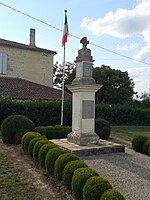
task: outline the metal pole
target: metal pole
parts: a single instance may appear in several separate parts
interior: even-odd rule
[[[61,125],[63,125],[64,109],[64,82],[65,68],[65,43],[64,45],[64,49],[63,62],[63,73],[62,86],[62,98],[61,111]]]

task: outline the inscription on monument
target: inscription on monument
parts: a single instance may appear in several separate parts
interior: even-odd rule
[[[83,77],[92,77],[92,63],[84,62],[83,63]]]
[[[82,118],[85,119],[89,119],[94,118],[94,101],[88,100],[83,100],[82,103]]]

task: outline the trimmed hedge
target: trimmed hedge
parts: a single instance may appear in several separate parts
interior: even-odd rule
[[[76,161],[71,161],[68,163],[67,164],[64,168],[62,175],[62,178],[63,182],[68,189],[71,190],[71,183],[73,175],[75,171],[76,170],[80,168],[83,168],[88,167],[87,164],[80,160],[74,160]]]
[[[150,145],[150,139],[149,139],[145,141],[142,148],[142,152],[147,155],[150,155],[148,153],[148,149]]]
[[[37,141],[42,140],[40,139],[44,140],[42,139],[47,139],[47,138],[43,136],[38,136],[40,137],[36,137],[30,140],[28,147],[28,154],[32,159],[33,157],[33,149]]]
[[[3,122],[1,126],[1,133],[2,141],[5,143],[14,144],[15,142],[15,136],[18,130],[23,129],[25,129],[29,131],[32,131],[34,127],[34,123],[27,117],[22,115],[12,115],[8,117],[3,121]]]
[[[49,150],[53,148],[56,148],[58,146],[56,144],[52,143],[47,143],[49,144],[44,144],[40,149],[38,155],[38,161],[40,165],[40,166],[45,168],[45,161],[46,155]]]
[[[30,130],[25,129],[21,129],[17,131],[15,135],[14,142],[14,144],[18,145],[22,143],[21,142],[23,135],[29,131]]]
[[[135,136],[132,140],[132,148],[137,152],[143,153],[143,144],[144,144],[147,139],[148,141],[148,137],[140,135],[141,136]]]
[[[42,140],[38,140],[35,144],[33,150],[33,157],[34,161],[38,161],[38,154],[41,147],[45,144],[51,143],[49,140],[45,139],[40,139]]]
[[[54,173],[54,168],[55,162],[60,155],[65,153],[67,152],[63,149],[56,147],[57,148],[50,149],[46,155],[45,162],[46,171],[51,175],[55,174]]]
[[[99,176],[94,176],[90,178],[86,181],[86,182],[83,189],[83,200],[100,200],[100,198],[105,191],[112,188],[112,187],[108,180],[103,178]]]
[[[95,121],[95,130],[96,134],[101,138],[99,139],[108,139],[110,135],[111,129],[109,122],[103,119],[99,118],[98,117]]]
[[[42,126],[55,125],[60,124],[61,118],[61,101],[51,101],[36,99],[25,101],[21,101],[13,100],[9,98],[0,98],[0,122],[1,122],[7,117],[11,115],[24,115],[31,119],[35,124],[35,126]],[[64,101],[64,125],[71,125],[72,120],[71,107],[72,109],[71,103],[73,102],[69,101]]]
[[[114,189],[109,189],[105,191],[102,195],[100,199],[101,200],[125,200],[124,196],[118,191]]]
[[[54,139],[67,138],[67,136],[71,131],[71,127],[58,125],[54,125],[56,126],[48,126],[44,127],[46,128],[46,137],[49,139]]]
[[[18,101],[12,100],[8,98],[0,98],[0,124],[6,118],[11,115],[24,115],[31,119],[35,124],[37,126],[42,126],[55,125],[60,124],[61,114],[61,101],[50,101],[38,100]],[[131,104],[123,105],[120,104],[116,105],[111,105],[102,103],[98,104],[96,104],[95,109],[96,118],[102,118],[108,121],[112,125],[128,125],[145,126],[149,126],[150,124],[150,106],[148,105],[145,107],[134,104],[134,102],[129,103]],[[72,102],[70,101],[64,101],[64,124],[70,126],[72,121],[72,105],[71,107]],[[137,103],[141,104],[141,102]]]
[[[148,154],[150,157],[150,146],[149,144],[148,150]]]
[[[62,176],[63,170],[67,163],[71,161],[78,160],[80,160],[78,159],[80,158],[75,155],[70,153],[67,153],[60,155],[56,161],[55,163],[54,170],[54,174],[60,181],[62,180]]]
[[[31,140],[32,139],[36,137],[41,136],[40,133],[34,132],[27,132],[27,133],[23,135],[21,142],[22,149],[23,149],[25,153],[28,153],[28,146]]]
[[[35,127],[33,130],[33,131],[38,132],[42,135],[45,135],[46,137],[46,128],[43,126],[37,126],[39,127]]]
[[[73,176],[72,179],[71,185],[72,193],[75,197],[78,200],[82,200],[83,198],[83,189],[86,182],[90,177],[94,176],[98,176],[98,173],[96,172],[92,169],[87,167],[88,168],[80,168],[75,171]]]

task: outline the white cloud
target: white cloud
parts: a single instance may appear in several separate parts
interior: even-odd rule
[[[100,36],[104,34],[105,34],[122,39],[138,35],[142,36],[145,42],[145,47],[142,47],[141,51],[137,53],[138,54],[133,56],[143,61],[145,61],[150,58],[147,54],[147,50],[149,49],[150,43],[150,0],[140,0],[134,8],[130,10],[119,8],[114,12],[110,12],[106,14],[103,18],[99,18],[95,20],[91,19],[89,19],[86,17],[82,20],[81,25],[81,27],[85,28],[86,30],[91,31],[93,35]],[[126,49],[128,47],[124,46],[125,50]]]
[[[118,43],[117,45],[117,50],[129,51],[128,50],[128,46],[126,45],[120,46]]]
[[[141,49],[137,54],[133,55],[133,59],[135,60],[139,60],[145,62],[143,61],[150,60],[150,45],[147,46],[141,48]]]
[[[132,50],[138,48],[139,45],[136,43],[132,43],[129,45],[126,44],[122,46],[118,44],[117,45],[117,50],[121,50],[125,51]]]
[[[149,91],[150,87],[150,78],[149,80],[150,74],[150,67],[142,67],[138,68],[131,68],[127,70],[129,74],[129,77],[132,78],[135,84],[135,91],[141,92],[148,91]]]

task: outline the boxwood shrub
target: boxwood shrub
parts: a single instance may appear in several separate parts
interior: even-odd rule
[[[21,129],[17,131],[15,135],[14,142],[14,144],[18,145],[21,144],[21,140],[24,134],[30,131],[26,129]]]
[[[46,137],[46,128],[43,126],[37,126],[39,127],[35,127],[33,130],[33,131],[38,132],[42,135],[45,135]]]
[[[89,178],[85,184],[83,190],[83,200],[100,200],[101,195],[102,197],[103,192],[107,190],[112,188],[112,187],[108,180],[103,178],[103,177],[98,176],[94,176],[90,178]]]
[[[36,143],[36,142],[40,140],[47,139],[45,136],[40,135],[40,136],[34,138],[30,140],[28,147],[28,154],[32,159],[33,157],[33,150],[34,146]]]
[[[22,148],[26,154],[27,152],[28,154],[28,147],[29,143],[31,140],[32,139],[36,137],[41,136],[40,133],[34,132],[28,132],[24,134],[22,138],[21,143]]]
[[[88,167],[86,163],[80,160],[74,160],[76,161],[71,161],[68,163],[67,164],[64,168],[62,175],[62,178],[63,182],[68,189],[71,190],[71,183],[73,175],[75,171],[76,170],[80,168],[83,168]]]
[[[46,137],[49,139],[54,139],[67,138],[67,135],[71,132],[71,128],[70,126],[66,126],[56,125],[54,126],[48,126],[44,127],[46,128]]]
[[[49,144],[44,144],[40,149],[38,155],[38,161],[40,165],[40,166],[45,168],[45,158],[47,153],[50,149],[58,147],[57,146],[57,145],[53,143],[47,143]]]
[[[64,149],[58,147],[50,149],[46,155],[45,162],[46,171],[51,175],[55,174],[54,173],[54,168],[55,162],[60,155],[66,153],[66,151]]]
[[[73,176],[72,178],[71,187],[72,193],[77,200],[82,200],[83,198],[83,189],[86,182],[90,177],[94,176],[98,176],[98,173],[96,172],[92,169],[87,167],[88,168],[80,168],[75,171]]]
[[[70,153],[66,153],[61,155],[60,155],[56,161],[55,163],[54,170],[54,174],[61,182],[62,178],[62,173],[64,168],[68,162],[75,160],[80,160],[78,159],[80,158],[75,155]]]
[[[148,137],[140,135],[141,136],[135,136],[132,140],[132,148],[137,152],[138,152],[142,153],[143,151],[143,144],[144,144],[147,139],[148,141]]]
[[[145,141],[142,148],[142,152],[147,155],[148,155],[148,149],[150,145],[150,139],[149,139]]]
[[[105,191],[102,195],[100,200],[125,200],[124,196],[118,191],[115,189],[109,189]]]
[[[1,133],[2,141],[5,143],[14,144],[15,140],[14,141],[15,137],[15,136],[18,130],[23,129],[25,129],[29,131],[32,131],[34,127],[34,123],[27,117],[22,115],[12,115],[8,117],[3,121],[3,122],[1,126]]]
[[[35,144],[33,150],[33,157],[34,161],[38,161],[38,154],[41,147],[45,144],[51,143],[49,140],[45,139],[40,139],[42,140],[38,140]]]
[[[148,154],[150,157],[150,146],[149,144],[148,150]]]
[[[99,118],[98,117],[95,121],[95,130],[96,134],[101,138],[99,139],[108,139],[110,135],[111,131],[111,128],[109,122],[103,119]]]

